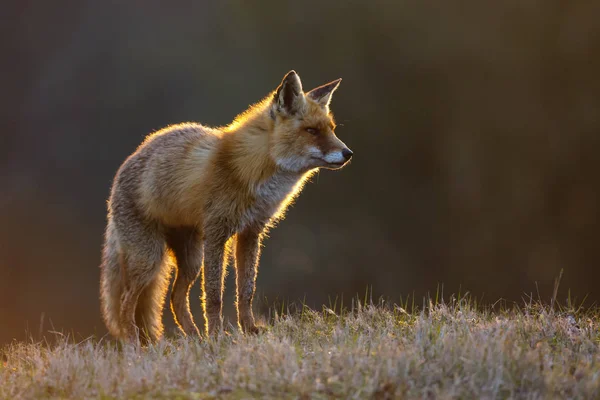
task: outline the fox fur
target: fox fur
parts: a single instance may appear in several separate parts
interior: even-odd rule
[[[108,214],[101,268],[100,298],[103,318],[111,335],[126,340],[156,341],[163,335],[162,312],[172,271],[176,273],[169,303],[178,327],[185,335],[200,335],[189,307],[189,290],[201,275],[206,334],[213,335],[222,330],[222,304],[225,270],[230,252],[234,255],[236,275],[236,304],[239,327],[245,332],[257,333],[252,307],[262,235],[266,230],[282,217],[286,209],[298,194],[306,181],[318,168],[339,169],[350,160],[352,153],[334,133],[335,125],[329,107],[332,94],[339,86],[341,78],[305,93],[298,75],[290,70],[275,91],[240,115],[228,127],[212,128],[195,123],[186,123],[170,126],[150,135],[120,167],[114,179],[108,204]]]

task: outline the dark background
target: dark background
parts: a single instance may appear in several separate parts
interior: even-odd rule
[[[4,1],[1,12],[0,255],[0,343],[38,333],[43,314],[44,328],[81,334],[106,333],[100,318],[98,296],[99,262],[109,186],[118,167],[148,133],[172,123],[192,120],[220,126],[275,88],[287,70],[296,69],[308,89],[339,77],[344,79],[331,104],[340,125],[336,133],[356,152],[352,165],[339,172],[321,171],[266,242],[258,280],[261,299],[303,300],[316,307],[343,293],[346,299],[372,285],[373,296],[386,295],[393,301],[414,292],[418,299],[442,282],[446,293],[468,290],[487,303],[502,298],[519,302],[527,292],[548,300],[554,278],[564,269],[560,301],[568,291],[579,299],[599,300],[600,166],[600,2],[544,0],[482,1],[264,1],[259,6],[246,1],[194,2],[129,1],[124,3],[81,0],[56,2]],[[227,281],[227,309],[230,316],[234,282],[231,273]],[[201,320],[197,286],[192,294],[193,311],[199,324]],[[164,322],[173,327],[169,311]]]

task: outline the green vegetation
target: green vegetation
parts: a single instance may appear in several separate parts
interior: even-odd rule
[[[321,313],[304,307],[301,311],[283,315],[276,312],[264,333],[258,336],[245,336],[237,332],[214,339],[201,341],[184,338],[168,339],[149,347],[122,346],[103,340],[90,339],[76,344],[62,338],[55,344],[14,344],[3,349],[3,360],[0,366],[0,397],[8,399],[29,398],[177,398],[185,399],[306,398],[598,398],[600,394],[600,354],[598,346],[600,335],[597,311],[533,302],[503,310],[478,307],[470,298],[454,299],[445,302],[432,300],[420,311],[409,305],[357,304],[350,311],[324,307]]]

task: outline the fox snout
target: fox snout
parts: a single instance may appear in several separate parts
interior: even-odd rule
[[[352,158],[353,152],[348,148],[346,147],[341,150],[338,150],[327,153],[324,158],[326,162],[333,164],[337,164],[344,163],[348,161]]]
[[[327,167],[331,169],[336,169],[340,168],[346,164],[352,158],[353,154],[352,150],[346,147],[345,147],[340,150],[336,150],[328,152],[324,155],[323,160],[327,163]]]

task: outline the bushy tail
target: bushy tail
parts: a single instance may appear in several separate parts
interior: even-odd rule
[[[100,269],[100,296],[101,308],[103,319],[110,333],[117,338],[121,337],[121,332],[119,320],[120,312],[120,302],[123,286],[121,269],[117,247],[117,238],[111,223],[109,222],[106,233],[105,242],[102,257],[102,263]]]

